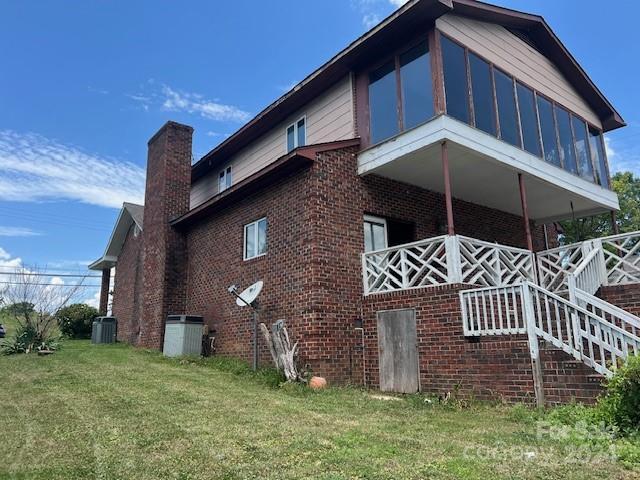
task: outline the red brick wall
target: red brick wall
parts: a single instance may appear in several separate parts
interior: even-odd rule
[[[466,286],[454,285],[427,288],[365,297],[363,315],[365,334],[365,372],[367,384],[378,387],[379,383],[377,323],[376,311],[410,308],[415,309],[416,315],[421,391],[434,394],[443,394],[457,392],[460,396],[488,400],[502,399],[506,401],[533,403],[535,398],[528,344],[526,336],[483,337],[476,343],[464,337],[458,293]],[[541,350],[545,396],[547,403],[563,403],[573,399],[585,402],[592,402],[600,391],[600,376],[562,351],[542,345]]]
[[[170,220],[188,211],[191,176],[191,145],[193,128],[173,122],[168,122],[149,140],[148,153],[143,227],[144,249],[143,282],[143,303],[140,342],[144,347],[162,348],[165,320],[168,314],[180,314],[184,312],[186,300],[186,290],[185,285],[187,261],[186,239],[184,235],[171,228],[169,224]]]
[[[118,341],[122,341],[136,345],[138,341],[141,298],[142,272],[142,235],[134,236],[134,226],[132,225],[126,237],[121,251],[118,260],[114,282],[114,290],[112,312],[118,322]]]
[[[640,284],[632,284],[628,285],[606,286],[601,288],[597,295],[604,300],[625,310],[637,316],[640,316]]]

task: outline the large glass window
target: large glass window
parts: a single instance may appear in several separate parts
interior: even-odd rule
[[[247,260],[266,254],[267,230],[267,221],[265,217],[261,219],[244,226],[244,259]]]
[[[404,129],[409,129],[431,118],[434,114],[431,73],[430,61],[430,57],[427,45],[424,43],[413,48],[400,56],[400,70],[402,94],[403,118],[403,125]]]
[[[391,61],[374,71],[369,76],[369,95],[370,127],[371,143],[376,143],[397,134],[399,130],[398,123],[397,98],[395,66],[393,61]]]
[[[594,175],[592,162],[589,150],[586,123],[572,114],[571,118],[574,137],[574,143],[577,161],[579,175],[585,179],[594,182]]]
[[[494,70],[496,96],[500,129],[500,138],[509,143],[516,146],[520,146],[519,130],[514,92],[513,78],[506,74],[498,70]]]
[[[497,135],[492,81],[490,65],[475,54],[469,52],[469,59],[471,82],[472,97],[475,122],[476,127],[492,135]]]
[[[464,122],[469,122],[469,115],[468,90],[466,69],[465,54],[464,48],[441,35],[441,44],[443,64],[444,80],[447,113],[448,115]]]
[[[227,168],[219,172],[219,177],[218,182],[219,180],[218,191],[219,193],[231,187],[232,183],[232,167],[228,166]]]
[[[537,117],[535,99],[533,91],[529,88],[517,82],[516,85],[523,143],[523,148],[529,152],[537,156],[541,156],[541,150],[539,138],[538,122]]]
[[[564,169],[576,174],[578,173],[571,129],[569,112],[564,109],[555,105],[554,109],[558,128],[558,135],[560,146],[560,156]]]
[[[551,103],[543,97],[537,96],[537,103],[540,122],[540,127],[544,153],[544,158],[547,162],[556,166],[561,167],[560,159],[557,140],[555,124],[553,113],[553,107]]]
[[[593,163],[595,167],[596,179],[597,183],[606,188],[610,187],[607,173],[605,153],[603,149],[602,137],[599,131],[590,127],[588,133],[589,137],[590,151]]]

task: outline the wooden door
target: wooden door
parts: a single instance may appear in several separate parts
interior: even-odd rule
[[[384,391],[406,393],[416,393],[419,389],[419,376],[415,309],[404,309],[378,312],[377,317],[379,356],[380,390]]]

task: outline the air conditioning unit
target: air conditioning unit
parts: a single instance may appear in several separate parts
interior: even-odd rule
[[[165,330],[163,350],[163,354],[168,357],[187,356],[201,356],[203,329],[204,322],[202,316],[186,315],[168,315],[165,326]]]
[[[105,316],[101,317],[96,317],[92,324],[91,343],[98,344],[116,343],[117,325],[117,321],[115,317],[108,317]]]

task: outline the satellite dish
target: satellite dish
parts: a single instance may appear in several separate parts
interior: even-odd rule
[[[238,295],[236,299],[236,304],[239,306],[244,306],[251,305],[257,298],[261,291],[263,287],[263,281],[258,281],[247,288]]]

